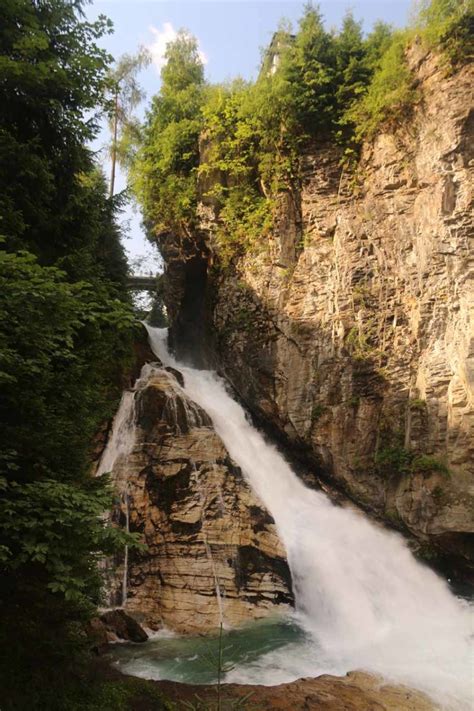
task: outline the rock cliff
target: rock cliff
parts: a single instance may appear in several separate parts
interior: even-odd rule
[[[114,561],[109,602],[119,606],[126,595],[126,610],[155,630],[163,626],[179,632],[207,632],[218,627],[222,616],[225,624],[233,625],[285,609],[292,603],[291,580],[283,548],[278,538],[272,518],[253,494],[215,432],[207,414],[186,396],[180,386],[183,378],[178,371],[162,368],[157,364],[147,364],[134,390],[126,394],[114,426],[111,445],[116,455],[111,477],[120,496],[114,515],[117,523],[133,532],[139,532],[147,548],[141,552],[128,554],[127,576],[123,576],[124,557]]]
[[[293,192],[280,194],[273,236],[256,252],[239,257],[224,271],[212,268],[212,205],[201,206],[206,219],[192,246],[180,250],[169,235],[163,251],[167,265],[172,337],[175,343],[185,340],[183,326],[201,308],[201,331],[211,335],[214,361],[251,409],[312,463],[314,473],[329,479],[359,503],[398,528],[412,533],[431,555],[436,550],[449,558],[451,569],[466,572],[473,567],[474,385],[474,356],[472,262],[472,180],[474,157],[472,98],[473,74],[472,64],[449,76],[437,58],[413,46],[409,59],[418,81],[419,100],[410,116],[397,125],[388,127],[364,146],[356,173],[341,169],[339,148],[322,143],[301,157],[301,182]],[[189,287],[190,263],[201,278]],[[198,303],[192,292],[202,287]]]

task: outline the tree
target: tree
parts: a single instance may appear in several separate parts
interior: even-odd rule
[[[79,655],[86,648],[83,624],[100,600],[100,579],[97,568],[97,556],[124,540],[118,531],[107,530],[99,516],[112,500],[106,482],[91,480],[91,442],[98,426],[111,416],[120,393],[124,368],[130,358],[133,316],[126,288],[127,266],[116,220],[121,201],[108,199],[105,180],[86,145],[97,133],[97,118],[105,109],[109,57],[96,43],[111,25],[103,16],[95,23],[84,22],[82,0],[8,0],[0,4],[0,326],[0,483],[3,498],[0,507],[1,647],[8,652],[0,659],[0,686],[4,708],[69,708],[59,693],[59,687],[77,675]]]
[[[351,12],[347,12],[343,20],[342,28],[336,39],[336,48],[338,79],[338,88],[336,94],[339,111],[343,110],[359,95],[363,93],[370,77],[370,69],[367,63],[366,54],[366,48],[363,40],[362,23],[355,20]]]
[[[325,30],[321,14],[318,8],[309,3],[305,6],[303,16],[299,23],[299,31],[294,42],[282,62],[283,75],[286,82],[286,101],[287,115],[293,119],[289,130],[307,136],[314,136],[317,131],[326,131],[331,126],[336,79],[336,53],[334,37]]]
[[[77,174],[90,168],[90,154],[82,147],[96,135],[99,115],[104,106],[104,93],[109,55],[97,46],[96,41],[111,29],[110,22],[102,16],[94,23],[86,23],[79,17],[83,1],[27,2],[23,0],[9,0],[0,4],[0,148],[0,231],[6,238],[8,248],[29,247],[51,264],[64,249],[66,240],[75,241],[78,231],[78,225],[65,224],[70,216],[69,202],[76,193]]]
[[[379,67],[381,58],[390,46],[394,30],[390,25],[381,21],[375,22],[371,32],[367,37],[365,41],[366,62],[372,74]]]
[[[166,53],[166,63],[161,72],[162,83],[160,93],[154,98],[143,129],[143,139],[130,172],[133,191],[142,206],[145,224],[152,240],[163,230],[175,230],[180,234],[187,233],[194,222],[197,202],[196,188],[199,159],[199,138],[202,127],[201,109],[203,104],[205,90],[204,69],[198,50],[197,40],[184,31],[180,31],[175,41],[168,45]]]
[[[418,15],[415,20],[415,26],[421,33],[424,40],[428,46],[442,49],[451,65],[456,65],[473,59],[474,53],[474,0],[421,0]]]
[[[109,76],[111,87],[112,102],[109,124],[112,135],[112,139],[110,148],[111,160],[110,197],[114,194],[116,166],[117,159],[124,166],[128,165],[131,159],[130,154],[133,147],[137,142],[139,135],[139,123],[133,115],[133,111],[141,102],[145,98],[145,94],[138,83],[137,74],[151,62],[149,51],[142,47],[136,55],[124,54],[118,61]]]

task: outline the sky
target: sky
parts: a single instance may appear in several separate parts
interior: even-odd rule
[[[241,76],[246,79],[255,78],[259,69],[261,52],[269,43],[282,18],[289,19],[296,28],[304,4],[303,0],[95,0],[87,9],[88,19],[92,20],[102,13],[108,16],[114,23],[114,34],[101,39],[101,44],[116,58],[125,53],[135,53],[142,44],[149,49],[153,58],[153,64],[141,73],[140,82],[148,96],[139,111],[143,115],[147,103],[160,87],[159,75],[167,42],[173,39],[178,29],[185,28],[197,37],[208,80],[218,82]],[[352,9],[355,19],[363,21],[363,29],[368,32],[376,20],[380,19],[399,27],[407,24],[412,0],[320,0],[319,5],[328,28],[340,26],[341,20],[348,8]],[[139,213],[131,205],[124,211],[123,220],[129,226],[125,246],[131,259],[145,258],[142,267],[134,267],[140,272],[159,269],[159,261],[143,235]],[[107,133],[104,129],[93,147],[99,152],[102,165],[108,170],[107,154],[103,147],[107,140]],[[125,177],[120,173],[117,182],[117,191],[126,187]]]

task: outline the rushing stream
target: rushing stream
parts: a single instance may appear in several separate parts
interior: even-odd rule
[[[235,664],[224,680],[245,683],[274,684],[323,673],[345,674],[349,670],[363,669],[426,692],[449,709],[467,711],[473,708],[473,687],[472,606],[452,595],[446,583],[431,570],[415,560],[401,536],[384,529],[353,510],[333,505],[323,493],[308,489],[296,476],[284,458],[250,423],[242,407],[228,394],[224,383],[212,372],[195,370],[175,361],[166,348],[167,330],[149,328],[150,341],[155,354],[166,364],[179,368],[185,378],[185,393],[207,412],[231,456],[274,518],[280,536],[285,545],[292,574],[296,601],[295,622],[265,625],[260,624],[243,632],[227,633],[246,641],[244,654],[234,652],[240,646],[228,638]],[[199,640],[174,640],[153,640],[139,650],[124,647],[117,655],[128,672],[150,677],[194,680],[191,667],[187,677],[177,662],[199,655]]]

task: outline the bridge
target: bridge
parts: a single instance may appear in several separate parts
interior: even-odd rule
[[[127,284],[128,288],[134,291],[142,291],[157,292],[159,280],[162,275],[159,274],[154,276],[146,275],[133,275],[129,276],[127,280]]]

